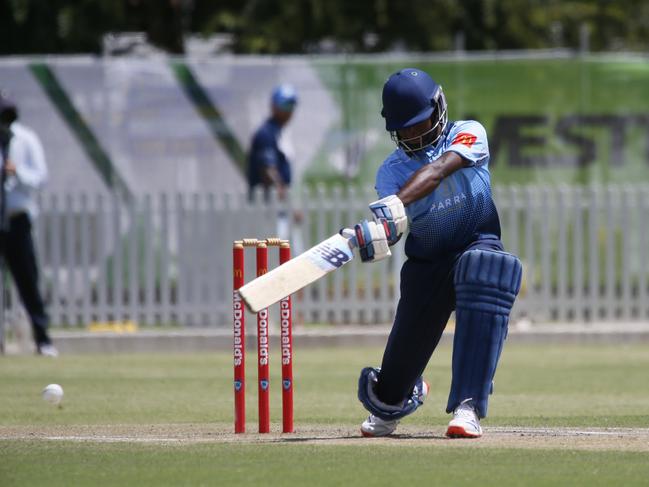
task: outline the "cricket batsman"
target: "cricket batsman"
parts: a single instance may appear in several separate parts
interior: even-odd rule
[[[390,256],[389,247],[397,242],[409,227],[405,245],[406,261],[401,270],[401,293],[392,329],[379,368],[369,367],[362,369],[359,381],[358,397],[370,414],[361,426],[362,435],[372,437],[386,436],[394,432],[401,418],[416,411],[429,391],[422,374],[440,339],[451,313],[455,310],[456,318],[452,362],[452,380],[446,411],[453,414],[445,435],[454,438],[476,438],[482,435],[480,420],[486,416],[496,368],[507,333],[509,316],[520,287],[522,270],[519,258],[503,250],[498,212],[491,195],[488,144],[485,129],[476,121],[448,121],[446,100],[442,88],[426,72],[413,68],[406,68],[392,74],[384,84],[382,98],[386,129],[397,146],[379,168],[376,178],[376,189],[380,200],[370,204],[373,221],[363,221],[347,232],[354,232],[363,262],[375,262]]]

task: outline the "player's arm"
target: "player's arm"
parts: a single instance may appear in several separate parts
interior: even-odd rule
[[[280,200],[284,200],[286,195],[286,186],[279,173],[276,166],[272,165],[263,165],[262,170],[262,178],[265,185],[275,187],[277,191]]]
[[[458,170],[466,166],[466,161],[458,153],[449,151],[445,153],[431,164],[426,165],[415,172],[405,184],[401,188],[396,195],[403,204],[405,206],[426,196],[434,191],[439,185],[444,178],[452,174]]]
[[[26,157],[12,165],[13,167],[13,173],[16,177],[19,184],[35,189],[39,188],[47,179],[48,174],[43,147],[36,135],[31,133],[24,134],[24,141],[27,146]]]
[[[374,216],[375,221],[385,227],[389,245],[393,245],[398,242],[402,235],[407,229],[408,224],[405,206],[429,194],[438,187],[443,178],[466,166],[465,160],[456,152],[446,152],[434,162],[423,167],[414,173],[411,177],[396,193],[383,198],[368,205]]]
[[[253,143],[255,156],[260,162],[260,169],[259,167],[260,176],[265,186],[270,187],[274,187],[277,191],[278,196],[280,200],[284,200],[286,196],[286,186],[278,169],[277,146],[276,142],[272,135],[266,132],[262,132],[257,134]]]

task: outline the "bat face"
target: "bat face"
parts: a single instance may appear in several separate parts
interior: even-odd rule
[[[353,258],[353,254],[349,239],[337,234],[336,234],[308,250],[296,258],[299,259],[303,257],[307,259],[313,264],[320,268],[327,273],[336,270]]]
[[[336,234],[282,265],[242,286],[239,290],[239,294],[250,311],[257,312],[267,307],[341,267],[348,262],[353,259],[352,240],[341,235]]]

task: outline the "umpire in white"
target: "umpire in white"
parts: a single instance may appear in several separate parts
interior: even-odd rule
[[[53,345],[47,330],[49,322],[44,303],[39,287],[38,266],[32,234],[32,220],[36,215],[37,209],[33,194],[40,188],[47,178],[47,169],[43,149],[39,138],[32,130],[17,122],[18,112],[16,104],[5,95],[0,92],[0,144],[2,144],[2,181],[3,185],[0,218],[2,256],[13,277],[23,303],[30,318],[37,353],[45,356],[56,357],[59,353]]]

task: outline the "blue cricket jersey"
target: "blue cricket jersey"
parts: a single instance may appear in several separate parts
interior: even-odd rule
[[[448,151],[456,152],[466,161],[467,166],[444,178],[439,187],[427,196],[408,205],[406,209],[410,224],[405,249],[407,255],[424,259],[434,258],[442,254],[460,252],[474,241],[487,236],[500,237],[500,226],[498,214],[492,198],[488,165],[489,153],[486,131],[482,125],[475,121],[455,121],[448,124],[444,134],[436,145],[408,155],[400,147],[389,155],[378,170],[375,187],[380,198],[396,194],[418,169],[434,161]]]
[[[281,126],[271,118],[268,118],[254,134],[248,158],[248,182],[250,190],[259,184],[264,184],[262,173],[263,166],[272,166],[276,168],[282,180],[286,185],[290,185],[291,179],[291,170],[289,162],[285,155],[278,146],[278,142],[281,132]]]

